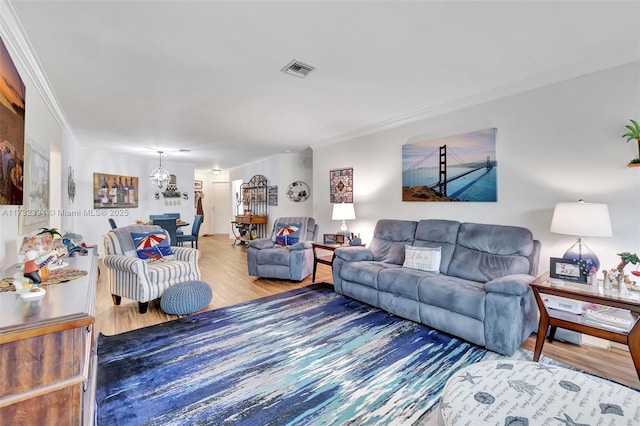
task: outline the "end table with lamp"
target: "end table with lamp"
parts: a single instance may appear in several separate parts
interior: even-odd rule
[[[330,266],[332,266],[333,260],[335,256],[335,250],[340,247],[359,246],[366,246],[363,244],[330,244],[313,242],[312,244],[314,259],[314,263],[312,277],[312,282],[315,282],[317,267],[318,263]]]

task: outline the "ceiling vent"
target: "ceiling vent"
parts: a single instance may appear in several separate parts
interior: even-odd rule
[[[302,78],[306,77],[306,76],[316,69],[314,67],[294,59],[288,64],[283,68],[281,70],[282,72]]]

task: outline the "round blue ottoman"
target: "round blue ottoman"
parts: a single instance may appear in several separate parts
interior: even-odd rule
[[[208,284],[201,281],[188,281],[173,285],[166,290],[161,297],[160,305],[162,310],[167,314],[180,315],[185,315],[193,313],[203,309],[212,301],[212,291]]]

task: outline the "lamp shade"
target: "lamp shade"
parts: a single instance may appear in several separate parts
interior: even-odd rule
[[[550,231],[554,233],[577,236],[598,237],[612,237],[612,230],[608,208],[607,204],[578,202],[576,203],[563,202],[556,204],[552,218]]]
[[[341,203],[339,204],[334,204],[332,214],[332,220],[353,220],[356,218],[353,203]]]

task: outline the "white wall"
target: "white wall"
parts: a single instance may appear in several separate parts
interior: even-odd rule
[[[365,243],[370,240],[376,221],[382,218],[416,220],[424,218],[441,218],[474,222],[524,226],[530,228],[543,245],[540,271],[548,270],[549,256],[560,257],[574,241],[573,237],[549,233],[549,226],[555,203],[583,198],[587,201],[608,203],[614,234],[614,238],[585,238],[586,242],[600,258],[602,267],[611,268],[618,264],[616,253],[623,251],[640,252],[640,168],[627,168],[626,164],[638,155],[637,146],[621,138],[629,118],[640,119],[640,62],[631,64],[574,79],[476,106],[445,114],[333,145],[315,148],[313,153],[314,215],[324,229],[337,229],[337,224],[331,221],[328,178],[330,169],[354,167],[354,205],[357,219],[349,223],[350,232],[361,233]],[[402,182],[401,158],[403,145],[419,138],[426,139],[493,127],[497,128],[498,203],[402,202]]]
[[[81,234],[87,244],[98,244],[100,253],[102,253],[102,237],[110,228],[107,219],[113,217],[118,226],[125,226],[139,220],[147,221],[150,214],[160,214],[170,212],[179,212],[186,221],[193,217],[193,192],[194,170],[193,164],[172,162],[165,157],[162,162],[163,167],[176,176],[177,188],[181,193],[188,192],[188,201],[181,198],[164,198],[160,193],[160,200],[155,200],[155,193],[160,190],[150,182],[148,177],[151,170],[158,167],[158,157],[144,158],[104,151],[89,150],[81,148],[75,152],[76,162],[75,169],[76,191],[75,203],[66,212],[73,214],[63,218],[63,229]],[[93,209],[93,173],[99,173],[139,177],[138,208],[114,209]]]
[[[313,165],[313,152],[309,149],[299,153],[285,153],[230,170],[230,180],[242,179],[246,183],[255,175],[260,174],[266,176],[270,186],[276,185],[278,189],[278,206],[268,206],[269,222],[267,226],[268,232],[272,229],[273,221],[279,217],[292,216],[313,216],[313,201],[315,197],[314,190],[312,169]],[[311,193],[307,200],[300,202],[293,202],[287,197],[286,192],[289,185],[296,181],[303,181],[310,187]]]

